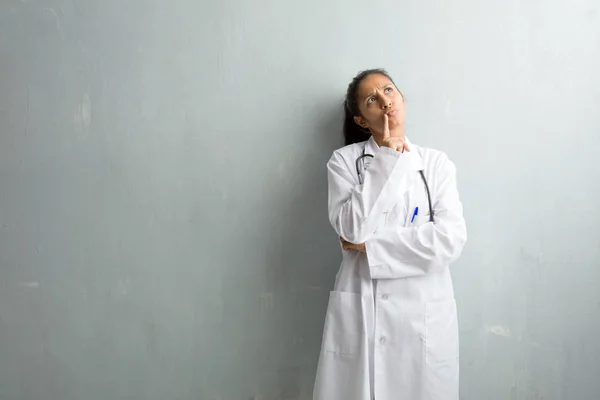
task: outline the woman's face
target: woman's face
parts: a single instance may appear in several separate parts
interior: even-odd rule
[[[362,127],[370,130],[373,135],[383,135],[384,125],[384,114],[388,114],[389,127],[391,136],[403,134],[403,129],[396,129],[403,126],[405,121],[405,113],[404,100],[402,95],[391,80],[385,76],[380,74],[372,74],[363,79],[359,86],[357,99],[360,113],[361,115],[355,118],[356,123]]]

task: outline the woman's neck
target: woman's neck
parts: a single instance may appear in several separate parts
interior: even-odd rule
[[[406,139],[404,126],[398,126],[398,127],[390,131],[390,136],[399,138],[403,141],[407,140]],[[376,133],[378,134],[373,134],[374,139],[378,146],[381,147],[383,142],[383,134],[381,133]]]

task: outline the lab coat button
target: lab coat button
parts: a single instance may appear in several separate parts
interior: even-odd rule
[[[384,300],[387,300],[388,299],[388,295],[386,294],[385,294],[380,297]]]
[[[380,344],[384,344],[386,342],[386,338],[382,336],[379,340]]]

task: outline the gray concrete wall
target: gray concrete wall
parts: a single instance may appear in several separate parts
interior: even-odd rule
[[[325,161],[341,141],[341,101],[346,86],[358,69],[386,66],[408,98],[408,133],[414,142],[446,151],[456,164],[470,237],[464,256],[453,267],[461,318],[462,398],[468,400],[599,399],[600,236],[598,232],[600,183],[600,6],[592,0],[530,2],[432,1],[218,1],[10,0],[0,3],[0,400],[200,399],[205,400],[240,400],[310,399],[327,297],[340,260],[337,238],[327,222]]]

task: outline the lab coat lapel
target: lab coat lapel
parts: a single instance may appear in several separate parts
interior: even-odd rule
[[[422,209],[423,205],[419,204],[421,199],[418,192],[421,188],[419,184],[421,180],[418,170],[424,170],[424,162],[420,154],[418,146],[412,143],[407,136],[406,142],[412,151],[403,153],[403,156],[414,158],[412,163],[418,171],[410,171],[409,186],[407,191],[406,188],[399,188],[399,200],[396,207],[401,207],[399,211],[403,212],[405,221],[404,226],[410,226],[410,222],[416,206],[419,206],[419,215],[426,212],[426,209]],[[378,152],[379,148],[372,135],[365,145],[365,153],[374,155]],[[364,169],[368,168],[368,164],[371,159],[367,158]],[[402,214],[399,219],[402,220]]]
[[[428,212],[428,204],[425,197],[425,203],[422,202],[425,195],[425,191],[419,171],[424,170],[424,162],[420,154],[419,147],[406,140],[411,149],[411,156],[414,157],[413,165],[415,165],[416,170],[411,171],[411,177],[409,189],[406,191],[405,198],[406,211],[405,224],[406,227],[413,225],[419,218],[423,218]],[[411,223],[416,207],[419,207],[418,215],[412,223]]]
[[[379,148],[379,147],[375,141],[373,136],[372,135],[369,139],[365,144],[365,154],[369,154],[374,155],[378,152]],[[370,157],[366,157],[365,160],[365,165],[364,167],[366,171],[371,160],[371,158]]]

